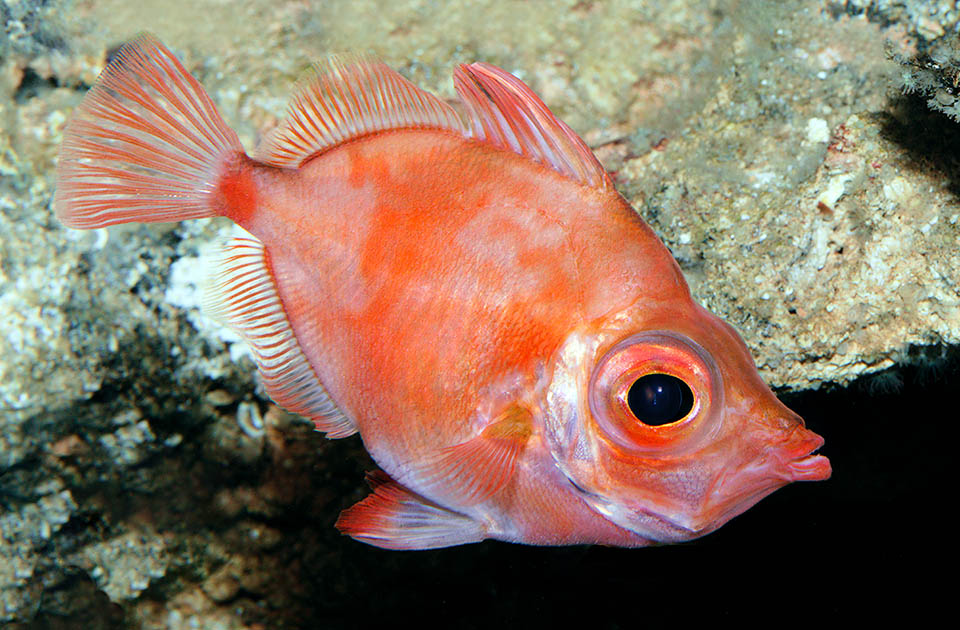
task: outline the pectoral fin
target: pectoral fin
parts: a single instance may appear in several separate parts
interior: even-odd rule
[[[437,455],[418,467],[418,477],[424,488],[429,488],[431,496],[447,497],[453,505],[472,505],[482,502],[507,485],[515,473],[518,460],[532,432],[532,416],[528,410],[518,405],[511,405],[498,416],[477,436],[470,440],[441,450]]]
[[[374,493],[341,513],[336,525],[341,532],[359,541],[386,549],[401,550],[430,549],[479,542],[487,536],[482,524],[462,514],[449,510],[418,495],[389,478],[385,473],[379,471],[368,474],[368,480]]]

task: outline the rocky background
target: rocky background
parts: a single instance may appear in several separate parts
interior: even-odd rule
[[[577,602],[601,628],[709,614],[733,615],[810,585],[828,612],[852,605],[842,594],[846,581],[904,586],[901,571],[939,527],[939,502],[923,500],[946,478],[945,427],[958,414],[944,411],[960,345],[960,193],[957,36],[960,11],[954,2],[824,1],[429,1],[175,0],[141,3],[112,0],[0,0],[0,628],[284,628],[353,627],[387,613],[482,628],[503,620],[543,622]],[[202,251],[231,228],[221,220],[77,232],[61,228],[50,211],[55,160],[64,124],[114,49],[143,29],[152,31],[174,50],[206,88],[248,148],[279,121],[293,83],[313,60],[334,51],[370,51],[434,94],[452,97],[451,70],[458,63],[484,59],[519,75],[594,147],[622,191],[674,252],[700,301],[736,326],[753,350],[762,373],[825,436],[836,474],[831,482],[783,490],[720,532],[692,545],[648,550],[534,549],[491,543],[435,552],[397,554],[371,549],[340,536],[332,527],[339,510],[364,496],[363,471],[373,467],[357,438],[328,443],[301,420],[279,410],[263,395],[244,347],[198,312]],[[729,581],[735,566],[750,587],[776,590],[778,597],[744,596]]]

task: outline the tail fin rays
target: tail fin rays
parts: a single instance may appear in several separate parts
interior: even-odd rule
[[[65,132],[58,168],[54,207],[59,220],[73,228],[98,228],[125,222],[163,222],[220,215],[216,194],[220,177],[245,156],[236,133],[225,124],[204,89],[154,36],[144,33],[121,48],[77,109]]]

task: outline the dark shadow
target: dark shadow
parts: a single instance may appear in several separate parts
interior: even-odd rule
[[[910,159],[904,163],[907,168],[919,173],[949,181],[949,190],[960,198],[960,125],[942,113],[930,109],[926,103],[926,97],[916,94],[895,96],[886,111],[877,114],[881,127],[882,136],[906,150]]]
[[[384,552],[346,540],[333,541],[340,566],[341,592],[334,597],[318,598],[314,623],[346,628],[358,614],[370,620],[427,614],[435,624],[466,628],[563,626],[573,617],[588,619],[591,628],[664,627],[709,624],[721,618],[766,620],[793,612],[804,617],[856,611],[862,621],[913,608],[913,589],[926,589],[939,579],[923,568],[942,551],[940,538],[952,536],[949,513],[956,490],[949,485],[954,458],[951,439],[957,414],[953,396],[960,373],[960,348],[915,348],[916,365],[862,378],[848,387],[798,393],[783,397],[827,442],[822,452],[831,458],[835,475],[827,482],[793,484],[775,493],[712,535],[685,545],[631,550],[598,547],[538,548],[492,543],[419,553]],[[308,578],[323,591],[320,571]]]
[[[60,85],[55,77],[44,78],[37,74],[33,69],[28,67],[24,69],[22,77],[14,93],[14,101],[19,105],[23,105],[28,101],[39,96],[44,92],[48,90],[54,89]]]
[[[960,372],[960,348],[915,348],[913,366],[862,379],[848,387],[797,393],[782,398],[827,440],[822,452],[831,458],[835,475],[827,482],[791,484],[714,533],[689,544],[635,550],[597,547],[538,548],[492,542],[424,552],[393,552],[372,548],[341,536],[332,526],[338,512],[365,495],[358,481],[371,466],[357,438],[328,442],[307,427],[286,437],[287,460],[295,467],[224,465],[205,459],[187,439],[153,477],[167,480],[124,500],[119,494],[131,484],[113,482],[118,492],[108,493],[101,482],[105,522],[76,522],[68,538],[89,539],[91,529],[117,527],[127,515],[150,512],[160,532],[207,532],[184,546],[167,549],[174,558],[165,576],[141,596],[164,607],[185,588],[194,588],[220,565],[197,569],[190,558],[208,557],[196,544],[216,545],[226,558],[245,556],[251,582],[224,602],[251,626],[283,629],[385,627],[424,620],[429,628],[568,627],[576,619],[589,621],[589,628],[712,627],[718,619],[772,621],[785,614],[813,620],[841,612],[857,612],[860,622],[915,608],[914,589],[933,589],[941,578],[927,567],[944,555],[952,530],[954,441],[957,412],[954,396]],[[241,485],[259,491],[289,487],[299,498],[227,515],[215,495]],[[36,627],[88,628],[93,625],[51,624],[68,603],[45,607]],[[260,546],[238,523],[272,532],[274,543]],[[62,588],[82,599],[88,580],[66,581]],[[91,610],[107,611],[99,594]]]

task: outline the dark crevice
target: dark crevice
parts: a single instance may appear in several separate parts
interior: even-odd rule
[[[27,67],[24,71],[21,80],[14,93],[14,99],[17,104],[21,105],[48,90],[54,89],[60,86],[59,82],[56,77],[44,78],[39,75],[31,68]]]
[[[941,113],[929,109],[925,97],[914,94],[895,97],[887,111],[878,114],[882,136],[908,151],[908,159],[904,160],[905,165],[916,172],[928,174],[933,178],[949,181],[948,190],[960,198],[960,125]]]

